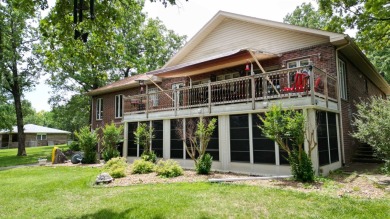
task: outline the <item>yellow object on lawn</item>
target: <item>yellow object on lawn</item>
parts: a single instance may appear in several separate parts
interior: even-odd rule
[[[55,159],[56,151],[56,150],[59,148],[55,146],[54,148],[53,146],[52,153],[52,158],[51,156],[52,159],[51,160],[53,165]]]

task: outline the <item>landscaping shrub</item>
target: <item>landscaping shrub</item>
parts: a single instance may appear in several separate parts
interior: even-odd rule
[[[155,151],[150,150],[152,151],[144,151],[141,156],[141,160],[142,159],[146,161],[149,161],[153,163],[156,163],[157,159],[157,155],[153,152]]]
[[[288,159],[289,163],[291,167],[291,171],[294,178],[295,179],[302,182],[313,182],[314,180],[315,175],[314,171],[312,167],[312,161],[304,151],[302,151],[301,158],[301,163],[299,160],[299,152],[297,149],[293,149]]]
[[[212,163],[212,159],[213,159],[211,155],[207,153],[204,155],[199,157],[196,163],[196,172],[199,174],[209,174],[209,173],[211,169]]]
[[[97,136],[96,132],[91,132],[89,126],[84,126],[86,127],[81,128],[79,132],[75,132],[75,134],[79,140],[80,147],[84,153],[83,156],[82,163],[89,164],[96,163],[97,161],[97,152],[96,148],[98,140],[97,141]]]
[[[127,164],[126,159],[122,157],[116,157],[111,159],[104,165],[103,169],[107,171],[113,178],[120,178],[126,176],[126,172]]]
[[[116,123],[111,122],[111,124],[106,124],[102,130],[103,134],[102,138],[101,139],[101,143],[103,147],[103,151],[102,155],[104,160],[107,161],[114,157],[117,157],[121,155],[117,149],[117,144],[122,140],[121,138],[123,131],[123,127],[122,125],[118,127],[114,124]]]
[[[103,150],[102,156],[105,162],[106,160],[106,162],[113,158],[118,157],[120,156],[120,152],[117,149],[113,148],[107,148]]]
[[[80,146],[78,141],[74,141],[69,145],[69,149],[72,151],[80,151],[80,149],[81,151]]]
[[[366,143],[373,147],[375,153],[374,154],[384,162],[384,166],[382,169],[385,173],[390,174],[390,128],[390,100],[379,97],[371,97],[370,99],[364,100],[356,105],[358,111],[354,119],[353,124],[356,128],[352,134],[352,136],[364,143]]]
[[[162,160],[158,161],[158,162],[155,167],[155,171],[157,174],[158,175],[163,177],[170,178],[179,176],[183,174],[183,170],[182,167],[175,161],[170,159],[165,161]]]
[[[153,172],[154,168],[155,165],[152,162],[143,160],[144,159],[137,159],[139,160],[135,160],[132,165],[132,171],[130,171],[134,174],[142,174],[149,173]]]

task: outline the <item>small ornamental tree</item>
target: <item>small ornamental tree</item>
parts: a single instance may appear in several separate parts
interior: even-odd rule
[[[154,128],[149,126],[145,123],[140,123],[135,132],[134,133],[135,139],[135,143],[140,145],[139,146],[143,148],[143,152],[141,156],[141,158],[147,161],[151,161],[151,162],[155,163],[157,158],[155,154],[151,149],[151,141],[154,137],[153,131],[154,133]]]
[[[89,126],[83,126],[85,127],[81,128],[79,132],[75,132],[76,137],[80,140],[79,141],[80,147],[84,153],[83,156],[82,163],[90,164],[98,162],[97,161],[97,149],[98,137],[96,133],[97,132],[91,132]]]
[[[358,139],[362,142],[366,143],[372,146],[374,150],[377,157],[385,161],[385,165],[383,169],[386,173],[390,173],[390,106],[390,102],[388,99],[384,99],[376,97],[373,97],[367,101],[361,101],[357,106],[358,111],[354,118],[353,125],[357,128],[352,134],[352,136]]]
[[[117,149],[117,144],[122,140],[123,128],[123,124],[118,127],[114,124],[116,123],[111,122],[111,124],[106,124],[102,130],[103,134],[101,141],[103,147],[102,150],[103,159],[106,161],[110,160],[111,158],[118,157],[120,154],[118,150]]]
[[[265,117],[258,116],[264,125],[258,126],[266,137],[277,142],[280,148],[285,151],[288,155],[287,159],[289,162],[294,179],[303,182],[310,182],[314,180],[314,173],[310,157],[304,150],[303,146],[305,139],[305,120],[303,115],[300,111],[290,110],[282,110],[282,106],[273,105],[269,111],[265,113]],[[292,144],[288,146],[288,142],[292,142]]]
[[[195,167],[198,174],[208,174],[211,168],[212,162],[212,157],[208,154],[206,154],[206,150],[209,142],[216,126],[217,119],[215,118],[209,120],[205,118],[201,118],[196,124],[195,120],[191,119],[186,120],[186,128],[184,133],[182,129],[177,129],[177,134],[181,137],[184,142],[187,153],[195,163]]]

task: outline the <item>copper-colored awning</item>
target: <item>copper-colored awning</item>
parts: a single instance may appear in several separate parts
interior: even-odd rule
[[[251,53],[254,55],[257,60],[264,60],[273,58],[278,57],[278,55],[250,49],[240,49],[223,53],[213,56],[198,60],[160,69],[146,73],[149,75],[150,74],[158,76],[163,78],[167,78],[187,76],[196,75],[196,74],[205,73],[216,70],[236,66],[241,64],[245,64],[248,60],[253,63],[254,59]]]

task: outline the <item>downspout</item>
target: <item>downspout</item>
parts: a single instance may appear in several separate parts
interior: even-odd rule
[[[338,88],[339,86],[338,93],[338,104],[340,120],[340,127],[341,133],[340,131],[341,143],[342,160],[342,164],[345,164],[345,157],[344,140],[344,135],[343,130],[344,132],[343,125],[343,118],[342,114],[343,114],[341,106],[341,101],[340,90],[341,92],[339,81],[339,70],[338,59],[339,61],[338,54],[339,50],[340,50],[350,45],[350,41],[348,41],[348,43],[344,45],[337,48],[336,49],[336,65],[337,83],[336,81]]]

